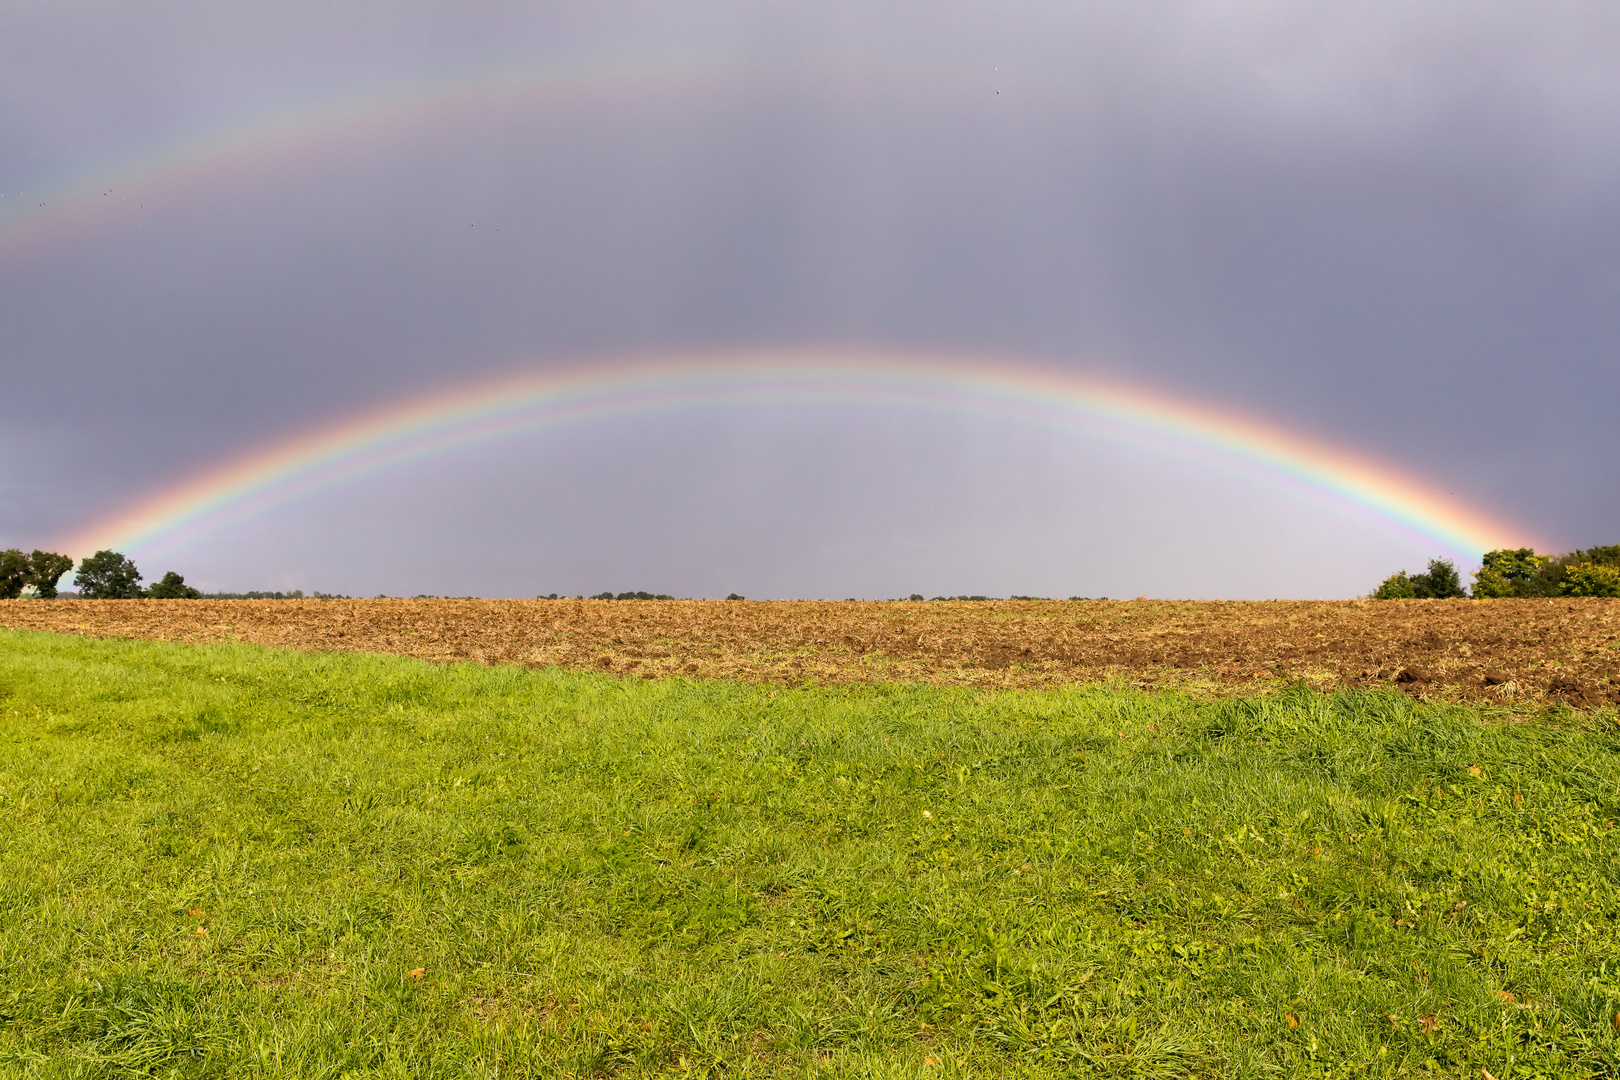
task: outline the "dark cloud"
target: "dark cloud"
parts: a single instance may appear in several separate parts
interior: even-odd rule
[[[758,344],[854,346],[1020,357],[1114,375],[1265,416],[1399,464],[1566,547],[1619,538],[1618,330],[1620,18],[1601,5],[1500,5],[1489,12],[1433,2],[1305,12],[1292,5],[819,5],[130,6],[18,5],[0,19],[0,191],[56,197],[132,156],[285,109],[484,72],[592,58],[711,57],[716,79],[639,94],[565,97],[521,109],[440,116],[219,180],[139,188],[142,211],[9,258],[0,224],[1,540],[40,543],[203,464],[362,408],[508,369],[651,351]],[[349,591],[729,590],[728,579],[816,595],[909,593],[908,572],[934,565],[922,591],[1045,591],[1263,595],[1357,591],[1385,560],[1422,561],[1422,543],[1345,526],[1342,514],[1228,476],[1067,437],[1032,465],[1031,433],[889,416],[900,440],[823,414],[578,430],[452,459],[365,481],[173,554],[235,588],[278,573]],[[483,553],[431,588],[440,551],[468,543]],[[567,506],[566,527],[534,507]]]

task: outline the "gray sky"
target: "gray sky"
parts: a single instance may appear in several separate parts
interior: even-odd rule
[[[1109,377],[1248,414],[1392,464],[1563,549],[1620,539],[1620,10],[1609,4],[958,3],[239,4],[0,2],[0,546],[41,546],[203,467],[342,416],[503,372],[668,350],[774,346],[994,355]],[[877,596],[973,592],[1132,596],[1347,596],[1447,551],[1224,465],[1006,421],[820,406],[626,418],[525,435],[380,473],[159,552],[131,551],[151,578],[172,567],[203,587],[503,595],[645,589],[686,595]],[[632,71],[695,64],[704,78],[417,118],[305,151],[131,181],[108,197],[133,200],[128,212],[66,211],[44,232],[17,228],[18,207],[80,196],[168,148],[378,94],[596,62]]]

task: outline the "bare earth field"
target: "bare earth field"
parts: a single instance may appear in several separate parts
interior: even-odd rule
[[[1620,600],[1162,602],[1158,601],[820,602],[376,599],[277,601],[0,601],[0,626],[98,636],[197,642],[235,641],[298,649],[401,653],[428,660],[549,665],[648,677],[689,676],[779,683],[909,681],[989,687],[1033,687],[1109,679],[1145,688],[1176,688],[1217,693],[1252,692],[1299,681],[1323,689],[1393,684],[1422,697],[1513,704],[1557,702],[1588,708],[1620,703]]]

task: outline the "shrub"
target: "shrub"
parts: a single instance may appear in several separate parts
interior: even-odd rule
[[[1376,590],[1371,594],[1371,598],[1383,600],[1396,599],[1416,599],[1416,589],[1410,576],[1404,571],[1400,571],[1384,580]]]
[[[1620,597],[1620,566],[1600,563],[1586,562],[1566,567],[1564,577],[1560,585],[1560,594],[1565,596],[1582,597]]]
[[[1460,576],[1453,563],[1448,560],[1435,559],[1430,561],[1425,573],[1410,575],[1402,571],[1386,579],[1370,596],[1374,599],[1438,599],[1461,598],[1467,595],[1461,584]]]
[[[193,587],[186,585],[182,576],[176,572],[168,571],[162,579],[149,587],[145,594],[148,598],[161,599],[201,599],[202,593]]]
[[[1529,581],[1519,588],[1515,595],[1533,597],[1554,597],[1572,594],[1566,592],[1564,586],[1570,568],[1583,564],[1620,567],[1620,545],[1607,545],[1577,550],[1551,558],[1536,570]]]
[[[132,561],[121,553],[109,550],[103,550],[82,559],[76,573],[76,581],[81,598],[94,599],[121,599],[142,597],[143,593],[138,583],[142,576]]]

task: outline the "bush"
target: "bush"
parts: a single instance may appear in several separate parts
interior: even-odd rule
[[[1400,571],[1384,580],[1376,590],[1369,596],[1373,599],[1387,600],[1396,599],[1416,599],[1416,589],[1409,575],[1404,571]]]
[[[1564,577],[1560,584],[1560,595],[1576,597],[1620,597],[1620,566],[1587,562],[1565,567]]]
[[[199,599],[202,595],[200,591],[185,584],[183,577],[175,571],[168,571],[162,579],[149,587],[145,594],[148,598],[161,599]]]
[[[1374,599],[1439,599],[1462,598],[1467,595],[1461,584],[1460,576],[1454,564],[1448,560],[1435,559],[1429,561],[1426,573],[1410,575],[1402,571],[1386,579],[1370,596]]]
[[[116,599],[139,598],[144,594],[138,583],[142,576],[132,561],[121,553],[109,550],[102,550],[82,560],[76,572],[76,580],[80,597],[88,599]]]
[[[325,593],[317,590],[307,595],[301,590],[284,591],[254,591],[238,592],[220,591],[201,594],[201,598],[217,600],[289,600],[310,598],[319,600],[330,599],[352,599],[347,595]]]
[[[1515,595],[1530,597],[1552,597],[1575,595],[1565,591],[1565,581],[1571,568],[1584,564],[1620,567],[1620,545],[1607,545],[1584,549],[1580,549],[1550,559],[1535,571],[1530,580],[1519,589]]]

